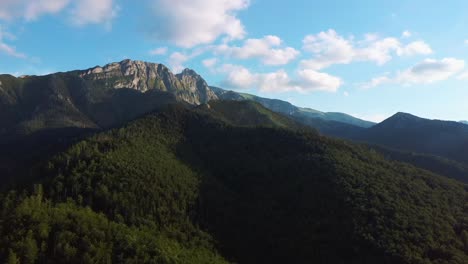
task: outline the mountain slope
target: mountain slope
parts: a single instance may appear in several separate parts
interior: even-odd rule
[[[233,92],[235,91],[229,91],[216,87],[210,87],[220,99],[229,100],[252,100],[261,104],[272,111],[296,118],[300,120],[313,119],[321,119],[327,121],[333,121],[359,127],[366,128],[373,126],[375,123],[359,119],[343,113],[331,112],[327,113],[308,108],[297,107],[288,102],[276,99],[272,99],[264,98],[248,94]]]
[[[137,61],[125,60],[118,63],[112,63],[102,67],[97,67],[87,70],[53,74],[45,76],[28,76],[17,78],[7,75],[0,75],[0,122],[2,126],[0,134],[17,136],[45,129],[70,128],[106,128],[127,122],[145,113],[159,109],[170,103],[179,102],[184,102],[191,105],[197,105],[217,98],[202,78],[191,70],[186,70],[180,74],[174,76],[164,65]]]
[[[457,122],[424,119],[405,113],[398,113],[381,123],[374,126],[351,138],[357,140],[373,143],[401,150],[434,155],[444,157],[468,164],[468,157],[464,154],[466,149],[468,149],[468,126]]]
[[[262,105],[254,101],[240,101],[220,100],[216,100],[200,106],[195,110],[202,112],[207,113],[228,123],[235,126],[248,126],[255,127],[260,126],[284,128],[296,130],[308,130],[312,131],[313,129],[303,125],[285,116],[272,111],[266,108]]]
[[[120,263],[132,260],[136,262],[189,263],[206,263],[221,262],[216,251],[230,261],[240,263],[464,263],[468,261],[466,235],[468,231],[465,187],[458,183],[404,164],[387,161],[377,154],[357,145],[326,138],[310,132],[267,127],[233,126],[234,118],[228,124],[224,120],[231,116],[222,109],[217,115],[215,104],[212,109],[201,108],[190,110],[175,106],[165,111],[139,119],[123,127],[99,134],[78,144],[49,161],[42,170],[37,171],[44,187],[44,194],[38,191],[26,198],[2,199],[0,230],[0,259],[14,254],[22,260],[26,258],[55,260],[59,256],[72,263],[79,256],[88,255],[91,261],[103,256]],[[122,229],[114,236],[105,236],[106,232],[114,233],[115,223]],[[94,221],[100,225],[81,220],[85,212]],[[162,247],[169,240],[172,248],[181,249],[183,253]],[[58,213],[66,215],[51,222]],[[149,243],[155,250],[143,246]],[[145,232],[143,242],[138,238]]]
[[[117,63],[113,63],[84,70],[78,70],[62,73],[57,73],[45,76],[25,76],[18,78],[7,75],[0,75],[0,135],[6,140],[19,135],[25,135],[45,129],[76,128],[90,128],[94,129],[107,128],[125,123],[145,113],[160,109],[169,103],[182,102],[194,106],[218,99],[233,100],[253,100],[274,111],[294,118],[310,126],[315,125],[318,130],[331,131],[326,127],[340,126],[340,132],[344,126],[338,123],[347,124],[351,134],[354,133],[355,127],[371,127],[373,123],[358,119],[342,113],[325,113],[311,109],[297,107],[287,102],[228,91],[213,87],[209,87],[205,80],[193,70],[187,69],[179,74],[174,74],[164,65],[139,61],[125,60]]]

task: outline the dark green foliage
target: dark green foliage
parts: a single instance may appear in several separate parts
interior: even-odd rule
[[[197,108],[197,111],[213,116],[234,126],[242,126],[255,127],[259,126],[270,127],[276,127],[300,130],[311,130],[311,129],[287,117],[267,109],[259,103],[252,101],[228,101],[220,100],[218,101],[212,101]]]
[[[3,199],[0,230],[0,259],[7,259],[8,263],[226,263],[203,244],[185,245],[180,243],[178,239],[150,225],[135,227],[109,220],[105,215],[94,212],[90,208],[78,206],[72,201],[56,204],[42,197],[42,193],[37,193],[28,197],[21,198],[14,194],[8,195]]]
[[[411,164],[415,166],[435,173],[441,175],[458,180],[465,183],[468,183],[468,166],[462,163],[451,160],[437,156],[432,155],[401,151],[392,149],[386,147],[371,145],[368,147],[379,152],[387,159],[394,160]]]
[[[424,119],[404,113],[399,113],[371,128],[367,129],[358,135],[354,135],[348,138],[355,140],[381,145],[395,149],[438,156],[468,164],[468,157],[465,153],[468,146],[468,126],[464,124],[456,122],[433,120]]]
[[[31,194],[3,193],[0,222],[0,260],[60,263],[223,263],[217,252],[230,262],[242,263],[468,263],[468,218],[466,185],[402,163],[386,161],[381,154],[366,147],[324,137],[309,129],[281,129],[294,125],[256,104],[247,103],[246,109],[239,111],[253,118],[238,117],[232,114],[246,103],[226,103],[220,102],[192,110],[173,105],[164,112],[148,115],[120,128],[101,133],[79,143],[52,159],[35,173],[44,187],[37,186]]]
[[[307,263],[315,261],[321,263],[417,263],[444,262],[465,263],[467,259],[459,229],[463,221],[462,217],[466,194],[463,186],[413,167],[386,161],[378,154],[357,146],[312,135],[272,129],[239,129],[208,126],[190,126],[186,133],[192,154],[187,159],[200,166],[210,177],[205,181],[201,198],[206,228],[214,233],[227,255],[242,263],[255,263],[259,261],[269,263]]]

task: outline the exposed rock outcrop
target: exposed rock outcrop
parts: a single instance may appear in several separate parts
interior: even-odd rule
[[[80,72],[80,75],[83,79],[91,81],[102,81],[107,88],[129,88],[144,92],[154,89],[169,92],[175,95],[178,100],[184,101],[190,104],[198,105],[213,100],[218,99],[216,95],[209,87],[205,80],[193,70],[186,69],[182,73],[175,75],[165,65],[139,61],[125,60],[120,62],[108,64],[102,67],[99,66]]]

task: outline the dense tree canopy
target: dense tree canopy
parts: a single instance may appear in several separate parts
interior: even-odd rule
[[[1,193],[0,228],[0,261],[12,263],[191,263],[393,263],[468,263],[468,214],[466,186],[459,182],[402,163],[389,161],[380,154],[365,147],[321,136],[313,130],[305,129],[266,113],[253,115],[259,122],[242,121],[226,109],[214,105],[191,110],[175,106],[161,113],[148,115],[120,128],[97,134],[76,144],[36,169],[29,191],[14,191]],[[237,104],[233,104],[230,111],[236,111]],[[279,128],[275,123],[288,124]],[[249,111],[259,111],[255,106]]]

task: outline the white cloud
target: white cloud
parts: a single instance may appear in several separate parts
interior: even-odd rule
[[[104,24],[109,27],[110,27],[112,19],[116,17],[119,8],[115,6],[113,0],[81,0],[75,2],[75,5],[72,11],[72,19],[73,23],[80,26],[88,24]]]
[[[362,88],[367,89],[379,86],[383,84],[390,83],[393,81],[386,75],[376,77],[372,79],[368,82],[362,85]]]
[[[391,60],[393,54],[400,56],[426,55],[432,53],[432,49],[425,42],[421,41],[412,42],[406,45],[402,44],[397,38],[390,37],[382,38],[375,34],[366,34],[363,40],[355,41],[353,37],[347,38],[341,36],[335,31],[331,29],[330,30],[313,35],[306,36],[303,41],[303,49],[313,54],[313,59],[305,60],[301,62],[302,66],[306,68],[318,70],[326,68],[336,64],[348,64],[355,61],[368,61],[376,63],[378,65],[382,65]]]
[[[299,70],[298,74],[300,78],[299,84],[300,86],[300,90],[309,91],[307,90],[315,91],[319,91],[336,92],[342,84],[342,80],[339,78],[328,74],[315,71],[311,69],[302,69],[304,70]]]
[[[468,80],[468,71],[465,71],[463,72],[457,76],[457,79],[460,80]]]
[[[241,89],[254,88],[251,86],[255,86],[257,81],[257,76],[251,73],[248,69],[240,65],[224,64],[221,69],[220,72],[228,74],[223,82],[223,83],[229,87]]]
[[[402,38],[410,38],[412,35],[413,34],[409,31],[407,30],[402,33]]]
[[[34,20],[38,18],[39,16],[47,14],[54,14],[59,12],[63,10],[70,2],[70,0],[2,0],[0,3],[0,19],[7,20],[11,20],[17,18],[23,18],[28,21]]]
[[[205,67],[210,68],[214,67],[218,62],[218,59],[216,58],[209,58],[211,59],[206,59],[202,61],[202,63]]]
[[[98,24],[102,23],[109,26],[112,19],[116,16],[118,8],[114,5],[114,0],[78,0],[74,1],[68,0],[0,0],[0,19],[7,20],[11,20],[19,18],[25,19],[27,21],[32,21],[37,19],[41,16],[60,13],[70,6],[71,16],[71,20],[75,25]]]
[[[264,92],[285,92],[292,91],[304,93],[317,91],[336,92],[342,83],[340,78],[324,73],[317,72],[313,70],[298,70],[296,79],[291,78],[286,71],[282,70],[269,73],[253,73],[246,68],[238,65],[224,64],[220,71],[227,74],[223,84],[228,87],[238,89],[257,88]]]
[[[1,26],[0,27],[0,53],[3,53],[8,55],[11,56],[19,58],[26,58],[27,56],[23,53],[17,51],[15,47],[6,43],[5,43],[4,39],[14,39],[15,37],[11,34],[3,30]]]
[[[173,52],[169,57],[168,64],[174,73],[178,73],[185,69],[186,68],[184,65],[186,62],[194,58],[199,56],[204,53],[210,48],[207,47],[201,47],[189,51],[187,52]]]
[[[453,58],[445,58],[441,60],[426,59],[412,67],[402,72],[400,72],[394,77],[382,76],[374,78],[368,83],[363,86],[365,88],[371,88],[379,85],[386,84],[412,85],[413,84],[428,84],[440,81],[446,80],[463,70],[465,66],[465,61]]]
[[[19,58],[26,58],[26,55],[17,51],[16,48],[5,43],[1,42],[1,39],[0,41],[0,52],[2,52],[8,55]]]
[[[429,45],[422,41],[414,41],[416,42],[412,42],[405,46],[397,50],[397,54],[400,56],[404,56],[423,55],[427,55],[433,53],[433,52]]]
[[[158,47],[160,48],[156,48],[152,50],[150,50],[149,54],[153,56],[163,55],[167,54],[168,50],[168,48],[166,47]]]
[[[411,68],[399,74],[397,79],[399,83],[407,84],[430,83],[445,80],[456,74],[462,70],[465,66],[465,61],[452,58],[445,58],[441,60],[427,59],[418,64]]]
[[[171,54],[169,58],[169,65],[174,73],[178,73],[184,70],[186,66],[182,65],[189,60],[190,60],[190,56],[187,55],[180,52],[175,52]]]
[[[215,47],[213,51],[217,54],[221,54],[238,59],[244,59],[259,58],[265,65],[283,65],[287,64],[293,60],[299,55],[299,51],[291,47],[281,47],[283,41],[279,37],[270,35],[259,39],[247,39],[242,46],[230,46],[227,44],[220,45]]]
[[[303,43],[303,48],[305,51],[313,53],[316,56],[311,60],[304,60],[302,63],[304,67],[317,70],[329,67],[334,64],[349,64],[353,59],[355,51],[351,41],[339,36],[333,29],[326,32],[321,32],[316,35],[309,35],[304,38]]]
[[[465,43],[463,44],[468,45],[468,39],[463,42]]]
[[[392,59],[392,52],[400,50],[401,44],[398,39],[389,37],[390,38],[379,39],[365,40],[362,45],[363,47],[356,48],[354,60],[361,61],[370,61],[375,63],[378,65],[382,65],[386,63]]]
[[[150,20],[154,23],[151,34],[156,38],[163,41],[169,41],[181,47],[188,48],[201,44],[210,44],[223,35],[229,39],[242,39],[246,33],[244,27],[241,22],[237,17],[237,13],[250,5],[250,0],[219,0],[215,1],[209,0],[152,0],[154,17]]]

